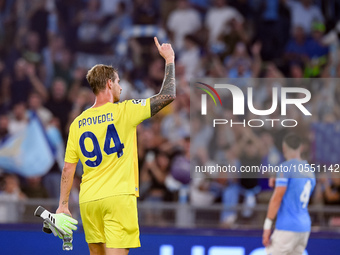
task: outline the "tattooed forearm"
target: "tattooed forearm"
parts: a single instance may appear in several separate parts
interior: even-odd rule
[[[65,166],[62,172],[60,187],[60,195],[59,206],[62,207],[67,207],[68,205],[70,192],[72,188],[72,185],[75,171],[76,165],[76,164],[65,163]]]
[[[165,78],[164,78],[161,90],[158,94],[150,98],[151,112],[151,116],[153,116],[167,105],[171,103],[176,97],[176,93],[175,74],[175,69],[174,62],[170,64],[166,65],[165,72]]]

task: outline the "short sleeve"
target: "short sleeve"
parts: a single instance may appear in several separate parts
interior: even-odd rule
[[[290,176],[289,172],[285,172],[281,171],[277,173],[275,185],[277,186],[275,187],[282,186],[286,186],[288,185],[288,181]],[[285,162],[280,166],[284,167],[286,166],[286,162]]]
[[[277,187],[282,186],[287,186],[288,184],[288,178],[276,178],[275,186]]]
[[[126,100],[124,103],[126,104],[125,109],[129,122],[134,126],[136,126],[146,119],[150,118],[151,117],[150,98],[146,99],[138,99]]]
[[[70,163],[76,163],[80,160],[79,159],[77,152],[76,133],[74,122],[73,122],[70,127],[70,130],[67,143],[65,155],[65,162]]]

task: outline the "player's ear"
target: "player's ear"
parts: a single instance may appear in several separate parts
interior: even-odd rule
[[[111,79],[109,79],[106,84],[107,87],[110,91],[112,89],[113,83],[113,81],[111,84],[111,81],[110,83]]]

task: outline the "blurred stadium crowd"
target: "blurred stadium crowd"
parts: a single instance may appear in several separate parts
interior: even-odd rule
[[[202,77],[233,78],[335,78],[340,76],[339,46],[340,42],[340,1],[302,0],[139,0],[0,0],[0,144],[7,138],[23,131],[30,121],[30,110],[37,113],[46,129],[53,127],[58,129],[60,134],[59,144],[65,144],[70,124],[76,116],[93,104],[94,96],[85,79],[86,71],[96,63],[112,64],[118,68],[123,90],[121,100],[136,98],[147,98],[159,92],[164,75],[164,62],[153,43],[153,36],[158,36],[161,42],[170,41],[174,46],[176,57],[177,98],[170,106],[153,118],[142,123],[138,128],[138,144],[141,199],[153,203],[164,201],[190,202],[195,205],[209,205],[215,203],[234,205],[242,201],[253,207],[268,188],[265,180],[229,179],[198,179],[190,180],[190,79]],[[213,140],[224,144],[226,149],[215,154],[217,158],[199,150],[201,160],[225,162],[237,165],[257,165],[264,161],[280,163],[282,158],[280,141],[286,130],[280,129],[262,129],[236,128],[228,130],[228,134],[217,134],[212,138],[211,130],[201,129],[192,132],[201,132],[200,141],[191,141],[196,150]],[[305,139],[306,157],[311,162],[327,164],[340,162],[340,154],[326,162],[315,159],[326,146],[327,139],[331,142],[340,135],[338,128],[340,115],[340,86],[333,80],[320,85],[305,85],[312,93],[313,123],[303,120],[296,130]],[[8,170],[3,169],[0,201],[34,198],[58,198],[61,165],[56,162],[45,176],[25,177],[7,174]],[[340,205],[340,178],[321,178],[312,203]],[[257,102],[260,108],[270,104],[272,83],[265,87],[258,88]],[[226,225],[233,224],[236,219],[235,213],[224,211],[221,216],[221,222]],[[77,202],[77,192],[81,175],[81,166],[77,172],[72,199]],[[1,205],[0,220],[5,223],[12,220]],[[327,125],[329,134],[312,132],[314,124],[321,130]],[[253,211],[243,211],[241,217],[250,218]],[[339,151],[331,146],[328,151]]]

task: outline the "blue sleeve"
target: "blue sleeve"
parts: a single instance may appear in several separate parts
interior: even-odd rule
[[[278,172],[276,178],[276,180],[275,184],[277,187],[280,186],[286,186],[288,185],[289,173],[290,172]],[[283,166],[283,167],[287,165],[287,163],[285,162],[280,165]]]
[[[288,184],[288,178],[276,178],[275,186],[277,187],[282,186],[286,187]]]

